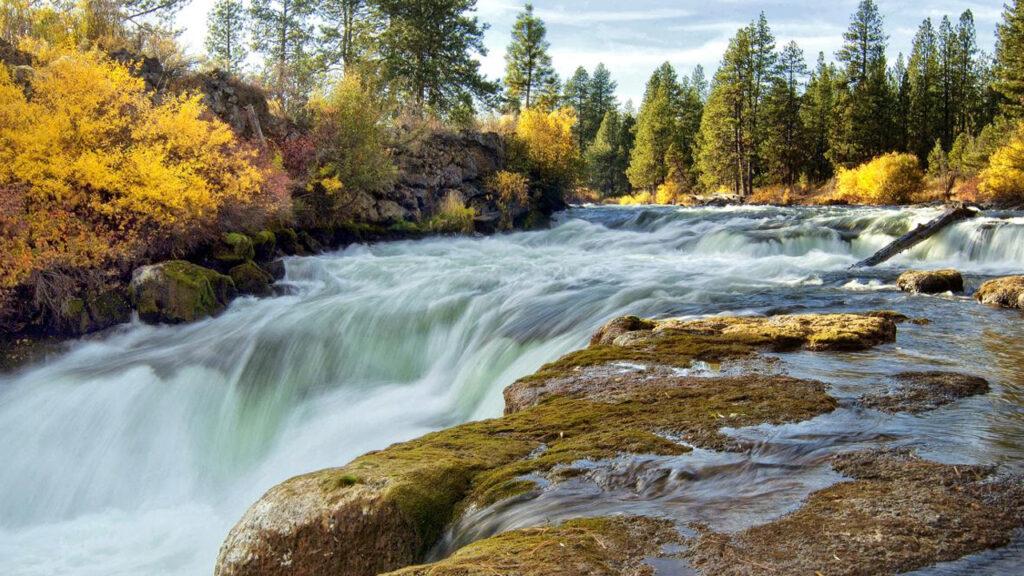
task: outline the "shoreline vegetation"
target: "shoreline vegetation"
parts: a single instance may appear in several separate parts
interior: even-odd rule
[[[415,11],[389,0],[217,2],[210,14],[206,54],[198,60],[183,53],[166,18],[188,0],[141,6],[137,0],[75,3],[11,1],[0,10],[0,342],[83,335],[125,321],[133,306],[130,282],[144,266],[183,260],[233,278],[209,309],[219,309],[232,292],[263,294],[279,267],[272,257],[361,241],[449,233],[489,232],[536,226],[567,204],[587,201],[629,204],[912,204],[937,201],[1012,207],[1024,203],[1024,80],[1024,3],[1007,4],[992,55],[977,46],[972,12],[921,23],[910,55],[887,62],[885,23],[874,0],[861,1],[833,61],[821,53],[812,71],[796,43],[779,44],[764,13],[737,31],[710,79],[700,66],[682,76],[668,62],[654,70],[639,106],[618,101],[608,68],[580,69],[563,81],[552,67],[546,26],[528,2],[511,29],[504,79],[492,81],[479,72],[483,30],[472,0],[431,0]],[[272,252],[226,264],[213,253],[244,238]],[[145,314],[150,319],[172,320],[175,315]]]

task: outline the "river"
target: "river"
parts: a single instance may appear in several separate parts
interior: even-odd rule
[[[995,463],[1024,473],[1024,323],[1019,313],[985,308],[962,296],[907,296],[895,290],[895,277],[901,269],[953,266],[964,272],[972,289],[988,276],[1021,272],[1024,267],[1024,214],[999,214],[961,223],[876,270],[849,272],[847,268],[918,223],[934,218],[940,209],[810,208],[599,208],[567,210],[550,230],[477,238],[444,238],[351,247],[333,254],[289,259],[281,297],[239,300],[219,317],[191,325],[154,327],[135,323],[69,345],[67,351],[0,379],[0,573],[8,575],[210,575],[221,540],[247,507],[272,485],[299,473],[343,464],[361,453],[458,423],[501,414],[503,387],[585,342],[598,325],[616,315],[666,316],[892,309],[933,320],[929,326],[903,325],[898,342],[872,354],[791,354],[782,359],[787,372],[828,381],[839,398],[852,398],[880,386],[880,376],[908,369],[959,369],[990,378],[994,392],[921,416],[886,416],[844,404],[838,411],[808,423],[734,431],[762,442],[763,448],[742,457],[707,454],[674,461],[604,463],[604,488],[619,496],[599,498],[591,485],[554,490],[515,509],[486,510],[469,519],[461,537],[534,523],[601,504],[605,511],[635,511],[715,522],[720,529],[736,529],[792,509],[807,492],[839,479],[826,471],[822,456],[849,445],[906,444],[939,461]],[[1024,558],[1018,546],[970,561],[997,575]],[[659,476],[657,490],[636,483],[653,469],[686,472]]]

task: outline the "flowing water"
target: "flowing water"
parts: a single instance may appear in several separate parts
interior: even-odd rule
[[[1024,214],[998,214],[957,225],[877,270],[849,272],[847,268],[908,229],[937,215],[939,209],[605,208],[568,210],[551,230],[475,239],[440,239],[351,247],[335,254],[287,260],[286,295],[264,300],[240,299],[218,318],[181,327],[126,326],[70,345],[67,351],[13,374],[0,375],[0,573],[10,575],[198,575],[211,573],[220,542],[248,505],[274,484],[299,473],[342,464],[364,452],[462,422],[502,413],[501,388],[570,350],[583,346],[594,329],[615,315],[670,316],[890,309],[934,320],[930,326],[902,325],[898,342],[872,354],[794,354],[781,356],[783,370],[829,382],[835,395],[847,400],[883,386],[881,376],[909,369],[960,369],[990,378],[993,392],[922,416],[887,416],[845,403],[838,411],[805,423],[732,431],[755,446],[743,455],[699,451],[680,457],[589,462],[590,473],[527,498],[470,513],[437,552],[494,532],[583,513],[638,512],[706,522],[720,530],[736,530],[792,510],[807,493],[840,479],[824,463],[835,450],[884,444],[907,445],[941,461],[993,463],[1024,472],[1024,323],[1019,313],[986,308],[960,296],[906,296],[892,286],[900,268],[954,266],[968,274],[969,291],[989,275],[1019,273],[1024,267]],[[1011,573],[1024,558],[1024,546],[1019,544],[925,573]]]

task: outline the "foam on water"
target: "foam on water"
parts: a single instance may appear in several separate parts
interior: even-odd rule
[[[970,419],[961,442],[946,448],[983,460],[1020,458],[1024,422],[1017,373],[1021,331],[1012,315],[952,299],[916,299],[890,289],[900,268],[954,266],[969,273],[969,285],[989,274],[1019,272],[1024,262],[1024,217],[986,218],[960,223],[878,270],[852,273],[845,269],[917,224],[934,217],[939,209],[616,208],[589,207],[564,213],[554,229],[479,239],[442,239],[351,247],[335,254],[287,260],[288,297],[237,300],[223,316],[188,326],[156,327],[133,324],[71,345],[67,352],[0,380],[0,573],[12,575],[192,575],[210,573],[221,540],[243,511],[269,487],[293,475],[344,463],[361,453],[457,423],[502,413],[501,388],[567,351],[585,345],[589,334],[607,319],[624,313],[652,316],[898,307],[915,315],[933,315],[935,326],[911,329],[895,353],[902,366],[930,365],[937,358],[989,367],[998,390],[985,424]],[[852,358],[835,365],[801,355],[794,367],[826,380],[847,373],[853,390],[871,373]],[[997,448],[972,452],[963,446],[971,444]],[[724,489],[708,482],[709,495]],[[791,493],[804,494],[811,483]]]

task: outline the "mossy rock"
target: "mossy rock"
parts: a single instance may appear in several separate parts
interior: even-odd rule
[[[277,245],[285,255],[293,255],[300,254],[304,251],[298,239],[298,235],[294,229],[288,228],[282,228],[275,231],[275,237]]]
[[[299,244],[305,252],[315,254],[323,251],[323,246],[321,242],[305,231],[300,231],[297,236]]]
[[[139,268],[133,274],[130,289],[131,299],[142,320],[148,323],[162,323],[175,324],[191,322],[220,313],[235,295],[236,291],[232,279],[228,276],[186,261],[177,260]]]
[[[58,333],[70,336],[76,336],[99,331],[129,321],[131,317],[131,307],[123,291],[116,289],[98,291],[91,291],[84,297],[75,297],[66,299],[62,304],[54,327]]]
[[[535,486],[523,477],[581,460],[611,458],[622,453],[676,455],[690,451],[689,445],[667,439],[675,436],[694,446],[724,448],[733,442],[718,429],[764,423],[779,423],[803,420],[835,409],[836,403],[819,383],[784,377],[753,377],[713,379],[685,378],[670,374],[658,379],[646,375],[614,397],[551,398],[542,404],[502,418],[466,424],[362,456],[344,467],[307,474],[278,485],[252,506],[230,533],[221,550],[216,571],[217,576],[283,576],[287,574],[322,574],[371,575],[401,568],[421,560],[442,535],[447,524],[470,505],[481,506],[531,490]],[[605,380],[606,388],[614,385],[618,374]]]
[[[468,545],[446,559],[431,564],[406,568],[383,576],[492,576],[496,574],[524,576],[612,576],[647,574],[645,560],[659,555],[662,546],[679,542],[681,538],[670,521],[641,517],[616,516],[570,520],[560,525],[536,527],[503,533]]]
[[[249,261],[234,267],[229,271],[229,275],[233,282],[235,287],[239,293],[258,296],[267,296],[273,293],[271,286],[275,279],[267,272],[262,269],[252,261]]]
[[[987,281],[979,288],[975,295],[975,299],[984,304],[1008,308],[1024,309],[1024,276],[1010,276]]]
[[[57,314],[56,323],[57,332],[61,334],[72,335],[80,335],[89,332],[92,323],[85,305],[85,300],[77,297],[65,299],[61,304]]]
[[[262,263],[271,261],[275,257],[277,250],[277,244],[276,235],[272,232],[268,230],[263,230],[253,235],[252,239],[256,261]]]
[[[898,288],[902,291],[917,294],[939,294],[949,292],[958,293],[964,291],[964,279],[958,270],[946,269],[933,271],[909,271],[902,274],[897,281]]]
[[[220,263],[228,265],[239,264],[255,258],[255,252],[253,240],[248,236],[241,233],[234,232],[224,234],[214,246],[211,252],[213,259]]]

